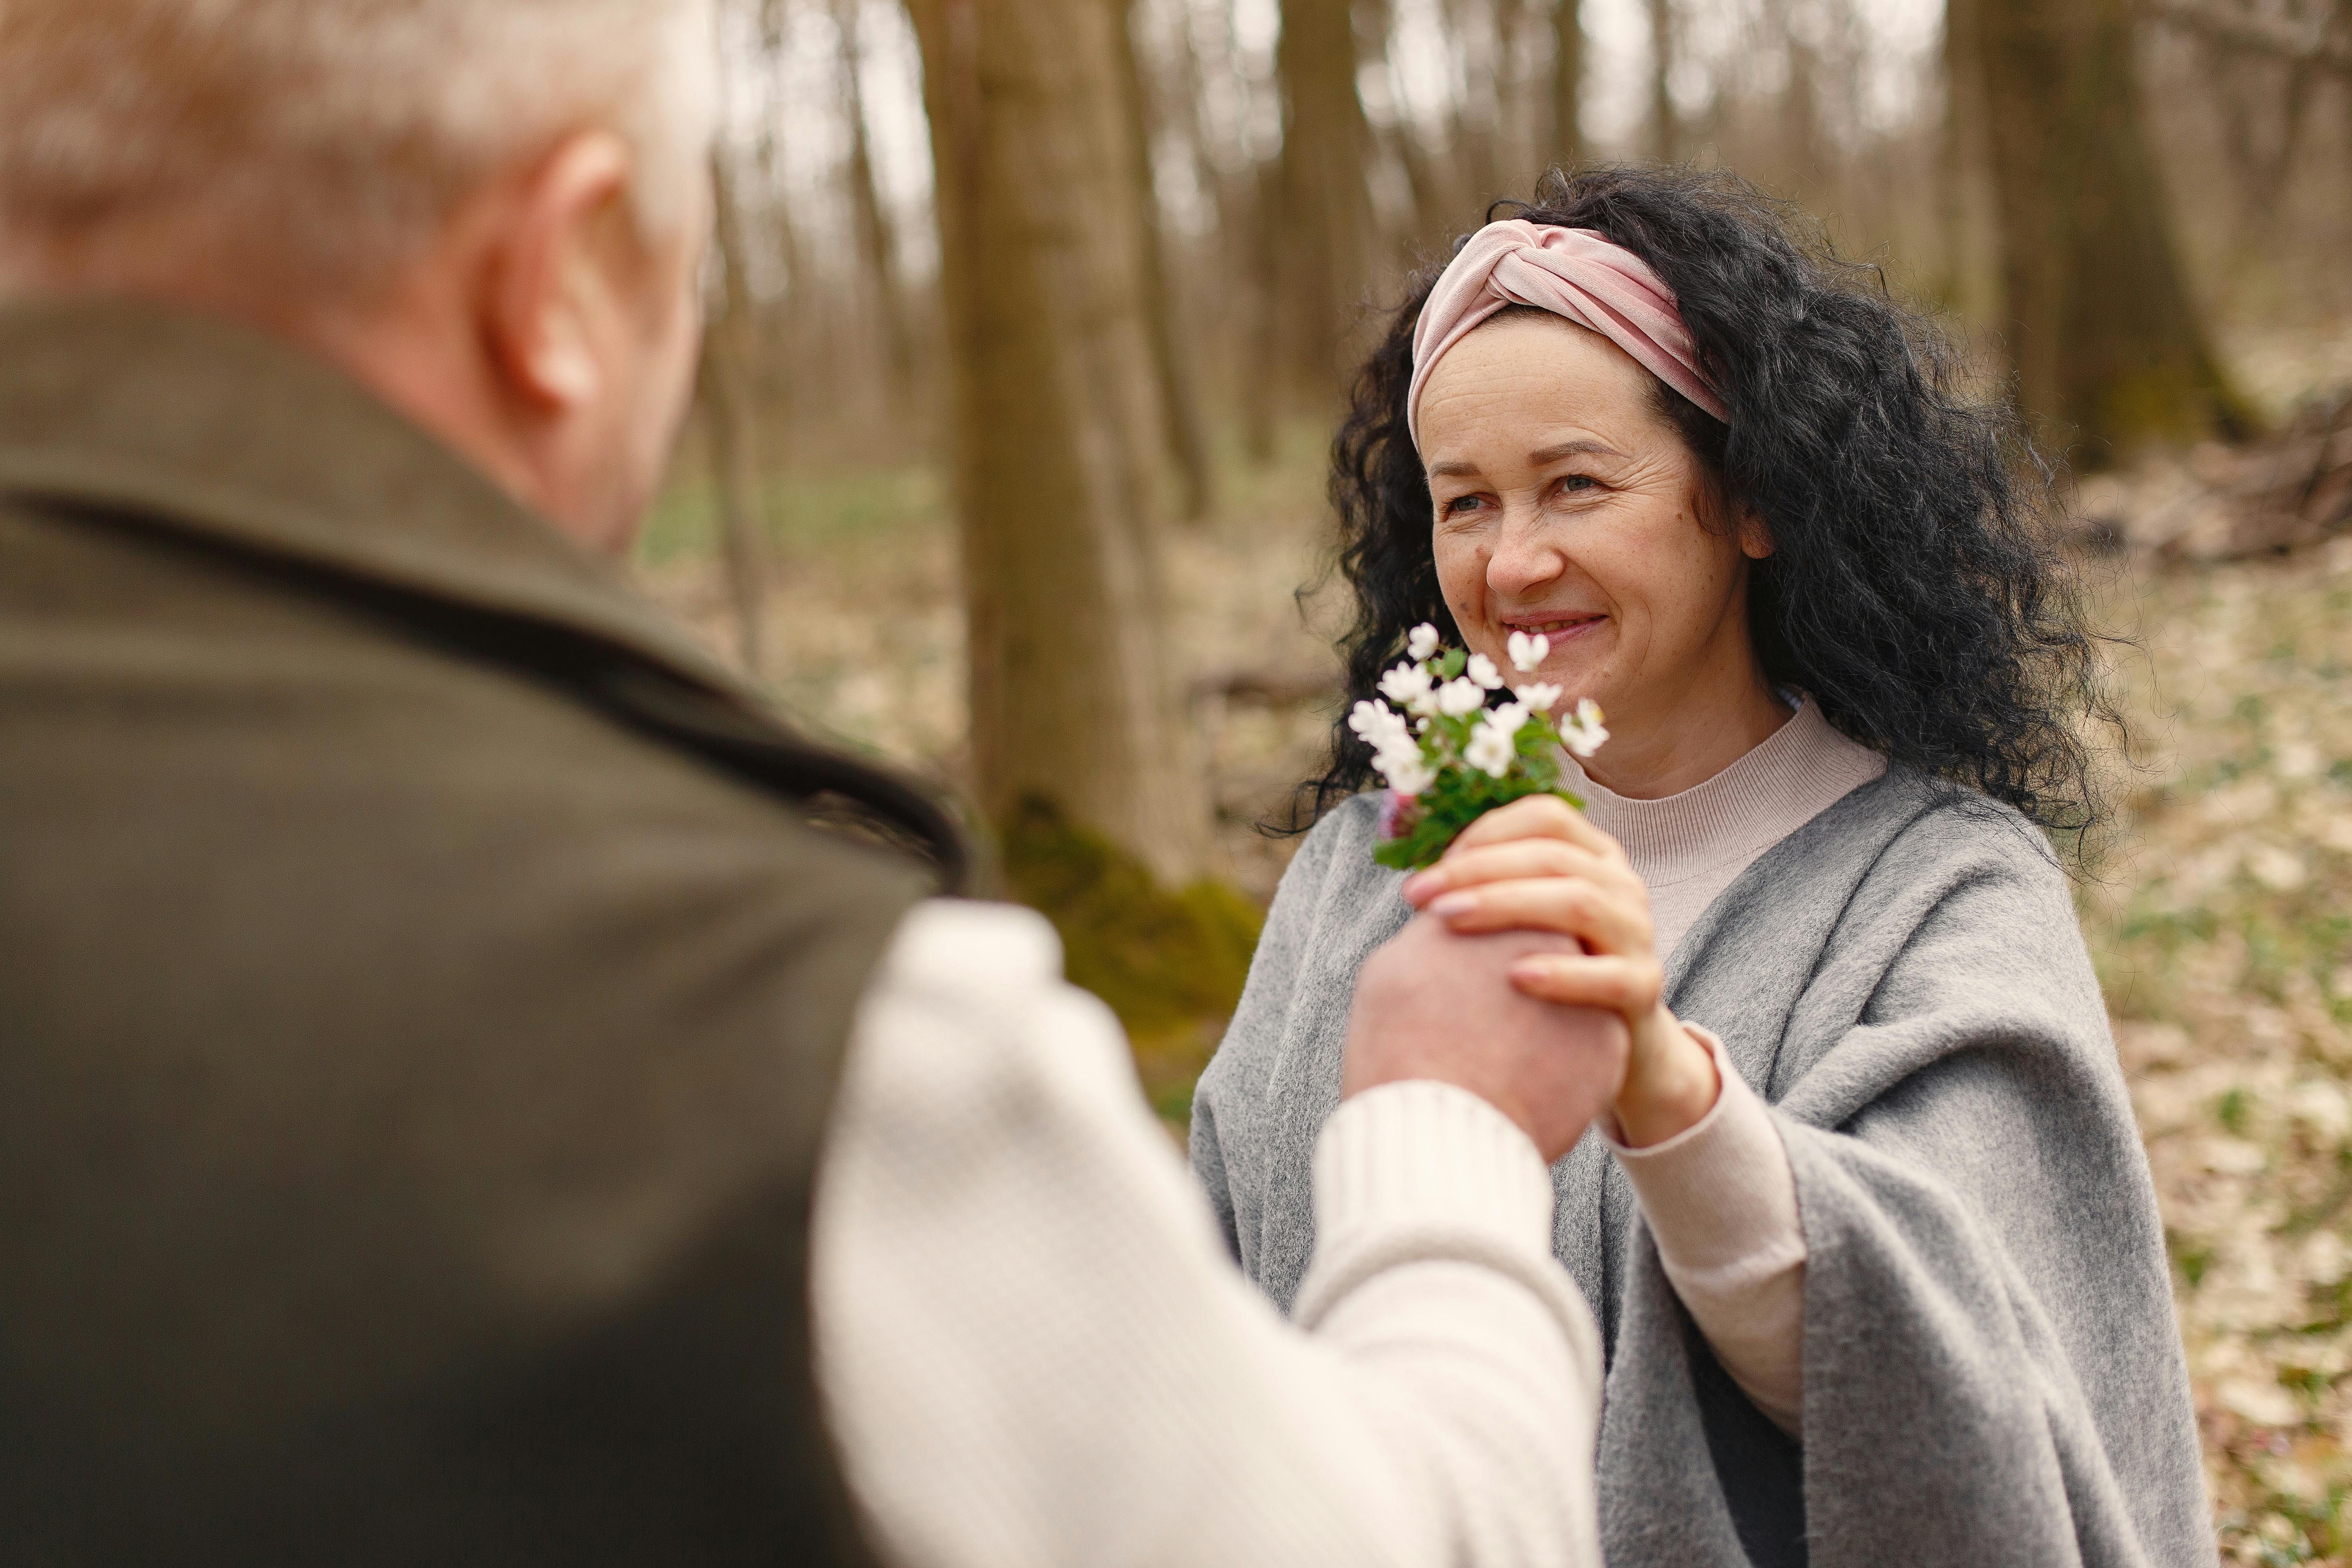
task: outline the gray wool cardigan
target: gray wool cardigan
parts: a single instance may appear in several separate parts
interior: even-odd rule
[[[2213,1563],[2215,1551],[2162,1231],[2126,1092],[2064,877],[2040,835],[2010,810],[1898,766],[1843,798],[1758,859],[1698,919],[1667,962],[1668,1005],[1720,1034],[1740,1073],[1768,1102],[1791,1160],[1807,1248],[1801,1446],[1771,1426],[1721,1371],[1671,1289],[1627,1179],[1591,1134],[1556,1165],[1556,1251],[1597,1311],[1609,1360],[1599,1456],[1603,1548],[1620,1568],[1797,1563],[1980,1568]],[[1192,1160],[1243,1268],[1286,1310],[1313,1247],[1310,1166],[1316,1134],[1338,1104],[1342,1039],[1358,966],[1409,919],[1395,873],[1374,865],[1375,798],[1362,795],[1335,809],[1307,837],[1281,884],[1236,1016],[1196,1092]]]

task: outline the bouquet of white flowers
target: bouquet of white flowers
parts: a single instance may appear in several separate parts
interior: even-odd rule
[[[1349,727],[1374,749],[1373,766],[1389,784],[1375,858],[1382,866],[1412,870],[1433,863],[1464,828],[1489,810],[1533,794],[1553,793],[1580,807],[1583,802],[1559,784],[1559,750],[1588,758],[1608,739],[1601,709],[1589,699],[1580,700],[1573,715],[1555,724],[1549,712],[1564,693],[1557,684],[1534,683],[1512,687],[1511,700],[1488,708],[1489,697],[1506,683],[1489,658],[1444,647],[1435,626],[1424,623],[1409,634],[1407,660],[1388,670],[1379,685],[1385,699],[1357,702]],[[1514,631],[1508,639],[1507,655],[1518,673],[1532,674],[1549,653],[1548,638]]]

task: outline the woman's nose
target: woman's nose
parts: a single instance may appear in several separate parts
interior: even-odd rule
[[[1564,560],[1535,510],[1508,509],[1487,563],[1486,580],[1489,593],[1506,600],[1528,597],[1562,574]]]

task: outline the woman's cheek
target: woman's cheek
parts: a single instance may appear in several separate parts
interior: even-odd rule
[[[1470,542],[1439,532],[1433,541],[1433,560],[1443,597],[1459,626],[1467,634],[1482,619],[1484,557]]]

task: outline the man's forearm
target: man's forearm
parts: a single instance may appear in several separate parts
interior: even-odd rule
[[[866,1002],[835,1115],[817,1213],[814,1278],[819,1367],[845,1471],[886,1554],[900,1564],[1321,1563],[1596,1565],[1591,1475],[1600,1361],[1589,1312],[1549,1254],[1550,1182],[1531,1143],[1502,1116],[1465,1092],[1423,1082],[1393,1085],[1350,1100],[1327,1131],[1318,1162],[1324,1238],[1290,1325],[1232,1269],[1198,1194],[1140,1102],[1116,1028],[1097,1005],[1064,986],[1044,928],[1012,911],[933,905],[912,919]]]
[[[1345,1102],[1319,1138],[1316,1159],[1317,1254],[1296,1300],[1295,1321],[1345,1354],[1379,1445],[1436,1482],[1416,1494],[1410,1486],[1380,1496],[1398,1500],[1390,1538],[1414,1543],[1408,1561],[1599,1565],[1592,1469],[1601,1367],[1597,1332],[1585,1301],[1550,1253],[1554,1194],[1549,1171],[1525,1135],[1498,1111],[1460,1089],[1416,1080],[1373,1089]]]

